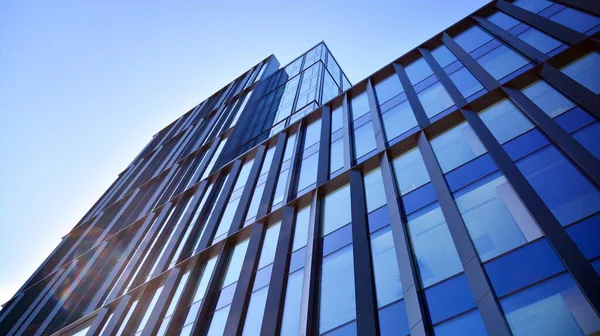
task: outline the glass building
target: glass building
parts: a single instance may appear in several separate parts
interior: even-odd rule
[[[0,335],[557,335],[599,335],[600,324],[600,6],[593,0],[495,0],[352,86],[323,42],[282,68],[273,54],[156,134],[146,146],[0,312]]]

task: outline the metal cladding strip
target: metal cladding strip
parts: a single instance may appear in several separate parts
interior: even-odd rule
[[[396,73],[406,94],[409,103],[417,121],[419,128],[423,129],[427,127],[430,123],[429,119],[412,85],[404,68],[399,64],[395,62],[393,65]]]
[[[242,333],[244,325],[245,315],[252,292],[252,287],[256,269],[260,256],[263,240],[265,233],[264,225],[261,223],[255,223],[252,230],[247,250],[244,258],[240,275],[235,289],[223,335],[229,335],[234,336]]]
[[[87,309],[84,313],[84,316],[92,312],[98,305],[117,277],[121,274],[126,271],[123,267],[133,256],[129,256],[135,249],[138,244],[138,241],[142,239],[152,223],[156,213],[151,213],[144,221],[131,239],[126,242],[126,246],[121,254],[121,258],[115,264],[111,272],[104,280],[100,288],[97,289],[95,295],[90,302]]]
[[[352,234],[352,242],[355,286],[357,333],[359,335],[378,335],[378,316],[373,268],[371,256],[369,228],[367,223],[365,197],[364,184],[362,174],[359,170],[351,170],[349,174],[350,194],[351,202]]]
[[[261,144],[256,153],[253,163],[242,192],[236,211],[232,220],[231,226],[227,235],[229,236],[241,229],[245,219],[250,202],[254,193],[256,183],[259,177],[266,151],[266,146]]]
[[[285,151],[287,136],[287,132],[283,131],[277,137],[277,141],[271,165],[267,177],[264,190],[259,203],[256,218],[261,218],[268,214],[270,206],[272,201],[279,176],[280,168]]]
[[[500,86],[500,83],[490,74],[468,53],[453,40],[445,31],[442,35],[442,42],[455,56],[465,67],[466,69],[470,71],[481,84],[489,91],[493,90]]]
[[[600,98],[588,89],[549,64],[543,64],[540,72],[540,76],[551,85],[557,89],[563,94],[573,101],[580,105],[587,111],[593,115],[598,120],[600,120]]]
[[[549,242],[572,275],[574,279],[597,313],[600,313],[600,291],[597,290],[600,285],[600,277],[567,232],[546,205],[505,151],[479,117],[476,112],[462,109],[462,113],[497,165],[537,223]]]
[[[217,230],[224,210],[228,204],[229,198],[242,166],[240,159],[236,160],[231,169],[220,194],[214,206],[211,216],[206,224],[206,228],[199,244],[198,250],[202,250],[210,246],[215,234]]]
[[[521,91],[511,88],[503,88],[503,90],[513,103],[521,109],[538,127],[547,136],[574,162],[579,166],[586,175],[598,186],[600,186],[600,162],[584,147],[548,115],[524,95]]]
[[[408,324],[411,331],[411,335],[431,335],[429,328],[429,323],[427,317],[427,304],[419,282],[417,262],[413,257],[408,230],[402,220],[403,216],[403,211],[400,205],[394,177],[388,156],[385,152],[381,155],[380,164],[390,221],[396,256],[407,314]]]
[[[318,334],[319,319],[318,314],[318,304],[320,268],[321,256],[320,221],[321,215],[319,190],[317,189],[312,195],[308,233],[308,237],[306,249],[307,253],[304,269],[304,274],[300,312],[299,335],[314,335]]]
[[[550,35],[570,45],[574,45],[588,38],[583,34],[557,23],[549,19],[502,0],[498,0],[496,3],[496,7],[502,11],[537,29]]]
[[[321,123],[321,128],[319,144],[318,163],[316,181],[316,185],[320,185],[326,182],[329,178],[329,167],[331,139],[331,110],[329,106],[323,106],[322,110]]]
[[[24,332],[39,312],[56,292],[58,288],[64,281],[67,276],[71,274],[77,263],[77,260],[69,265],[69,266],[63,273],[57,273],[48,286],[44,289],[45,293],[38,296],[33,304],[29,306],[26,312],[22,315],[6,336],[19,335],[24,334]]]
[[[433,186],[437,195],[440,208],[443,214],[467,279],[483,321],[488,333],[496,335],[512,335],[501,308],[495,297],[494,293],[481,263],[461,215],[447,184],[442,171],[438,163],[433,150],[423,131],[418,134],[417,143]]]
[[[449,77],[440,66],[432,55],[427,49],[419,48],[423,58],[429,66],[439,81],[444,87],[450,96],[457,106],[465,106],[468,102],[455,85]]]
[[[285,289],[289,264],[289,259],[292,247],[294,227],[295,208],[292,206],[283,206],[282,220],[275,253],[274,259],[265,306],[265,312],[261,326],[260,336],[276,335],[279,327],[279,322],[282,316],[285,297]]]
[[[353,153],[352,140],[351,121],[350,122],[351,117],[349,107],[348,96],[347,92],[343,94],[342,108],[343,124],[343,136],[344,158],[344,171],[349,170],[353,165],[354,157]]]
[[[159,322],[160,322],[172,298],[181,273],[179,268],[174,268],[169,274],[165,281],[164,286],[148,319],[140,336],[147,336],[156,335],[160,326]]]
[[[93,319],[93,322],[92,322],[88,331],[85,335],[86,336],[93,336],[99,334],[103,325],[104,321],[108,314],[109,310],[108,308],[100,308]],[[52,335],[60,335],[59,331],[58,332]],[[73,325],[74,324],[71,324],[66,327]]]
[[[371,120],[373,126],[377,149],[378,152],[385,150],[386,144],[386,139],[384,129],[381,118],[381,114],[378,106],[376,97],[372,83],[370,77],[366,84],[366,91],[368,98],[370,110]]]
[[[516,50],[530,59],[534,60],[538,63],[545,62],[548,58],[548,56],[516,36],[501,28],[484,18],[483,18],[474,15],[473,19],[482,27],[486,30],[509,46]]]
[[[65,291],[60,294],[60,299],[56,302],[54,307],[51,312],[47,315],[45,319],[38,328],[34,336],[39,336],[43,334],[45,330],[49,325],[52,321],[57,313],[62,309],[64,304],[71,294],[79,284],[86,275],[88,271],[98,258],[101,252],[106,248],[107,244],[108,243],[104,242],[98,248],[91,257],[84,267],[73,281],[68,287]]]
[[[121,297],[116,306],[112,311],[112,318],[106,322],[108,324],[104,328],[104,333],[98,336],[113,335],[119,328],[124,318],[127,313],[127,309],[129,308],[129,304],[132,300],[132,296],[126,295]]]
[[[600,2],[596,1],[582,0],[552,0],[554,2],[583,11],[584,11],[597,16],[600,16]]]

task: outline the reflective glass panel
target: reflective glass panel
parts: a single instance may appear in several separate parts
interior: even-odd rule
[[[558,116],[574,107],[576,105],[558,91],[542,80],[539,80],[528,86],[522,90],[523,93],[548,115],[553,118]]]
[[[380,82],[375,85],[375,90],[378,101],[380,105],[386,102],[399,94],[404,91],[404,90],[397,75],[394,74]]]
[[[487,108],[480,113],[480,117],[499,143],[503,144],[512,139],[534,128],[533,124],[509,99],[504,99],[499,102]]]
[[[430,118],[434,116],[448,108],[454,105],[454,103],[446,90],[440,82],[437,82],[424,90],[418,93],[419,99],[425,111],[427,116]]]
[[[596,52],[592,52],[565,66],[560,69],[563,73],[570,77],[596,94],[600,94],[600,54]]]
[[[401,195],[404,195],[429,182],[430,179],[421,154],[418,148],[414,148],[398,157],[393,160],[393,164],[396,181],[398,189]]]
[[[445,132],[431,140],[431,145],[443,172],[445,173],[473,159],[486,152],[485,148],[471,128],[466,122],[462,123]]]
[[[319,314],[319,332],[323,333],[356,318],[354,279],[353,261],[352,246],[350,245],[330,255],[323,259],[320,287]]]

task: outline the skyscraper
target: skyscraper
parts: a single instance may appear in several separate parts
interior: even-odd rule
[[[600,333],[600,97],[600,7],[597,2],[578,0],[495,0],[352,86],[324,43],[320,43],[283,68],[271,55],[156,134],[148,144],[0,312],[0,335],[319,335],[588,335]]]

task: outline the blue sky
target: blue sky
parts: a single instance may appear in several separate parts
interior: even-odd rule
[[[10,0],[0,2],[0,303],[6,302],[93,204],[157,131],[264,58],[273,53],[284,65],[322,39],[326,42],[352,83],[357,82],[486,3],[482,0],[436,0],[356,1],[352,0],[290,1],[227,1],[155,1],[79,0],[45,1]]]

